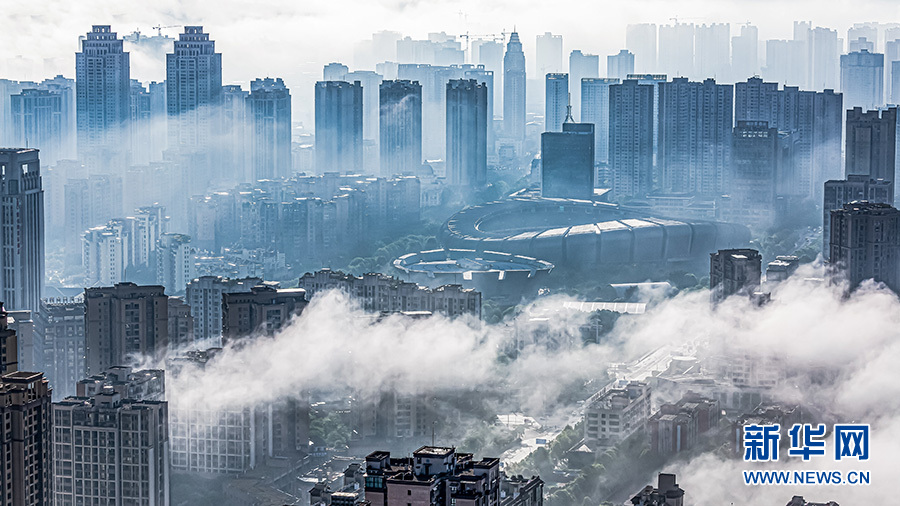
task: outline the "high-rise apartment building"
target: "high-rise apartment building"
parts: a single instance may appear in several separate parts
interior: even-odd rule
[[[0,301],[0,375],[10,373],[18,370],[19,342],[17,333],[15,329],[9,327],[9,313]]]
[[[594,125],[587,123],[573,123],[570,115],[562,126],[562,132],[545,132],[541,135],[542,187],[542,197],[589,199],[593,198],[594,182]]]
[[[751,295],[760,285],[762,268],[761,263],[761,256],[757,250],[749,249],[729,249],[710,254],[710,279],[711,301],[719,302],[734,294]]]
[[[52,472],[53,468],[51,390],[42,373],[18,371],[0,376],[0,414],[5,422],[0,430],[0,472],[0,493],[4,499],[2,503],[14,506],[48,506],[52,504]]]
[[[123,171],[130,162],[127,150],[131,145],[130,138],[130,65],[129,54],[123,50],[123,41],[106,25],[94,25],[81,42],[81,51],[76,54],[76,94],[78,158],[93,167]]]
[[[824,183],[823,222],[823,255],[826,260],[830,260],[830,243],[831,215],[832,211],[841,210],[844,205],[856,201],[867,201],[873,203],[894,204],[894,182],[882,179],[873,179],[870,175],[860,174],[848,174],[844,180],[831,180]]]
[[[864,49],[857,52],[841,55],[840,59],[841,75],[841,88],[844,95],[844,109],[860,107],[866,110],[872,110],[884,105],[884,54],[872,53]]]
[[[595,152],[595,163],[602,164],[607,164],[609,160],[609,130],[610,120],[609,109],[610,85],[619,84],[620,80],[611,78],[584,78],[582,82],[582,105],[581,118],[584,123],[594,124]]]
[[[615,55],[609,55],[607,58],[607,72],[606,74],[608,78],[622,79],[626,79],[629,74],[633,74],[635,71],[635,55],[626,49],[622,49]]]
[[[716,84],[715,79],[707,79],[702,82],[692,82],[683,77],[659,84],[659,101],[658,164],[662,177],[662,190],[671,193],[689,193],[716,195],[723,191],[726,173],[730,163],[733,101],[733,85]]]
[[[617,198],[641,197],[652,191],[653,181],[653,160],[654,122],[653,114],[654,86],[641,84],[637,80],[627,79],[620,84],[610,85],[609,112],[609,163],[612,174],[613,195]]]
[[[34,314],[34,326],[35,342],[40,344],[40,350],[35,353],[39,358],[44,372],[53,390],[54,395],[59,399],[76,394],[75,384],[84,377],[85,335],[84,313],[85,305],[79,297],[72,299],[42,299],[39,310]]]
[[[264,179],[286,178],[290,176],[293,170],[291,154],[291,97],[290,92],[281,79],[265,78],[252,81],[247,99],[247,112],[249,116],[251,173],[254,181]]]
[[[231,292],[223,294],[223,326],[222,335],[223,343],[229,340],[233,341],[252,336],[257,333],[271,334],[279,330],[289,322],[293,317],[298,315],[304,310],[308,303],[307,293],[303,288],[287,289],[279,289],[266,285],[256,285],[246,292]]]
[[[66,135],[66,113],[63,95],[46,90],[36,89],[26,89],[19,94],[10,96],[12,121],[7,127],[13,130],[13,145],[28,147],[38,147],[41,151],[41,157],[45,165],[54,165],[64,151],[64,143]]]
[[[222,73],[222,54],[215,51],[215,43],[201,26],[185,26],[184,31],[175,42],[173,53],[166,55],[166,74],[168,126],[168,148],[178,153],[197,155],[203,157],[209,165],[204,167],[192,167],[191,170],[204,172],[210,170],[220,147],[217,137],[221,134],[221,108],[223,104]]]
[[[248,102],[249,91],[245,90],[239,85],[223,85],[222,130],[222,139],[227,147],[223,161],[223,176],[234,180],[247,182],[256,181],[251,157],[252,143],[256,139],[251,134],[251,115]]]
[[[723,80],[729,77],[731,57],[730,52],[730,25],[726,23],[713,23],[708,25],[704,24],[696,26],[694,48],[695,70],[697,76],[701,79],[709,78]]]
[[[89,391],[81,391],[77,397],[70,397],[53,404],[53,446],[55,458],[53,473],[54,504],[75,504],[93,502],[109,504],[142,504],[150,506],[169,506],[169,450],[168,407],[161,394],[154,394],[146,388],[146,381],[153,371],[138,371],[134,373],[127,369],[116,368],[89,379]],[[85,390],[80,383],[79,390]]]
[[[834,275],[849,283],[851,289],[855,288],[863,281],[869,279],[883,283],[896,292],[900,289],[900,212],[890,205],[863,201],[856,201],[844,205],[843,209],[831,211],[830,238],[830,263]]]
[[[676,20],[674,25],[660,25],[658,38],[659,42],[658,69],[655,71],[676,77],[684,76],[691,77],[694,73],[694,59],[695,25],[691,23],[680,23]]]
[[[545,77],[545,119],[544,132],[558,132],[562,130],[562,125],[566,118],[569,101],[569,89],[568,74],[554,73],[548,73]]]
[[[587,54],[579,50],[574,50],[570,53],[569,62],[569,84],[570,102],[573,108],[573,119],[580,122],[581,98],[581,83],[583,78],[596,78],[600,77],[599,64],[599,55]]]
[[[151,145],[152,109],[151,104],[152,98],[148,90],[137,80],[132,79],[130,93],[130,119],[131,131],[130,138],[132,143],[130,147],[131,155],[131,164],[136,165],[147,165],[151,160]]]
[[[37,311],[44,286],[44,197],[41,175],[41,165],[38,149],[0,149],[0,204],[2,211],[0,218],[0,227],[3,233],[0,239],[0,298],[8,309]]]
[[[758,27],[748,24],[741,25],[740,35],[731,38],[731,74],[733,82],[739,82],[759,74],[760,69],[758,51],[759,46],[758,37]]]
[[[729,166],[727,168],[727,190],[729,198],[723,205],[722,214],[725,220],[756,226],[764,229],[774,224],[776,191],[780,175],[784,175],[780,168],[779,150],[780,142],[779,132],[763,121],[738,121],[733,133]]]
[[[875,110],[864,111],[858,107],[846,111],[846,122],[845,175],[866,175],[873,179],[881,179],[891,182],[896,189],[897,177],[900,173],[898,166],[897,148],[898,144],[898,109],[893,107],[879,111]]]
[[[86,288],[84,296],[85,312],[85,375],[94,375],[111,367],[128,363],[130,356],[156,356],[168,347],[168,299],[162,286],[139,286],[133,283],[120,283],[110,287]]]
[[[169,294],[176,294],[183,293],[187,284],[194,278],[194,260],[191,245],[191,237],[184,234],[166,233],[159,236],[156,254],[156,282],[163,286]]]
[[[485,184],[487,167],[488,87],[473,79],[449,80],[446,91],[446,150],[446,178],[450,184],[474,189]]]
[[[658,72],[657,59],[657,25],[648,23],[631,24],[626,27],[626,42],[625,46],[627,50],[634,54],[636,72],[641,73],[654,73]]]
[[[525,58],[518,32],[512,32],[509,39],[504,57],[504,74],[503,83],[504,89],[503,98],[504,102],[503,115],[504,136],[516,142],[524,140],[525,132],[526,76]]]
[[[422,87],[419,82],[406,80],[389,80],[381,82],[379,98],[380,109],[379,120],[379,128],[380,170],[382,175],[386,177],[416,170],[422,163]]]
[[[320,81],[315,84],[315,101],[316,169],[319,174],[326,172],[359,173],[363,166],[363,94],[362,85],[358,82],[350,83],[342,81]]]
[[[262,283],[262,279],[256,278],[231,279],[219,276],[202,276],[193,280],[187,285],[185,299],[190,307],[194,325],[193,334],[196,341],[221,340],[223,327],[223,313],[224,295],[228,293],[249,292],[252,287]]]
[[[556,35],[546,31],[543,35],[536,35],[536,70],[538,75],[543,76],[549,73],[563,73],[565,69],[563,59],[563,39],[561,35]]]

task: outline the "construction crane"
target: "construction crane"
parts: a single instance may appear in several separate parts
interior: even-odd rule
[[[151,27],[152,29],[156,29],[158,33],[158,36],[162,36],[161,31],[163,29],[171,28],[182,27],[182,25],[174,25],[164,26],[159,25]]]
[[[458,36],[460,38],[464,38],[466,42],[465,43],[465,51],[468,55],[470,48],[470,38],[489,38],[495,42],[499,40],[501,43],[506,40],[507,33],[504,29],[501,33],[485,34],[470,34],[467,32]]]

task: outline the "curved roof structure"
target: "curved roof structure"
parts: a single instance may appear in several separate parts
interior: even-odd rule
[[[625,210],[614,204],[582,200],[533,197],[517,197],[467,208],[453,215],[444,225],[441,232],[441,243],[447,248],[486,250],[527,256],[549,261],[557,265],[597,266],[621,264],[660,264],[707,261],[710,252],[746,244],[750,238],[749,230],[742,225],[698,220],[678,220],[656,217],[634,210]]]

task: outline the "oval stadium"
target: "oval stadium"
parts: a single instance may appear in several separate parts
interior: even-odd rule
[[[708,267],[709,254],[721,249],[745,246],[750,239],[749,229],[742,225],[712,221],[671,219],[652,216],[640,211],[623,209],[614,204],[584,200],[531,197],[515,197],[467,208],[450,217],[441,230],[441,243],[446,248],[495,251],[531,257],[551,262],[559,268],[601,268],[623,264],[686,269]]]

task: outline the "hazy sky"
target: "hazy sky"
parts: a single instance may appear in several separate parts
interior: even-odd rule
[[[321,1],[253,0],[156,0],[152,1],[46,0],[0,0],[0,76],[18,79],[36,79],[52,73],[73,74],[77,38],[89,30],[91,24],[109,24],[122,35],[139,28],[146,35],[154,25],[203,24],[223,54],[225,83],[247,83],[255,77],[282,76],[291,88],[296,101],[310,101],[312,96],[311,82],[321,77],[321,64],[340,60],[352,66],[352,45],[378,30],[392,30],[420,38],[431,32],[489,34],[517,28],[522,37],[529,66],[533,63],[534,36],[547,30],[564,35],[565,52],[575,48],[602,55],[613,54],[624,45],[625,25],[637,22],[669,23],[672,16],[691,23],[730,22],[734,33],[747,20],[760,27],[760,38],[790,38],[794,19],[810,20],[816,25],[837,28],[842,38],[853,21],[900,21],[900,2],[885,0],[852,1],[696,0],[639,0],[608,2],[593,0],[339,0]],[[145,81],[164,77],[164,68],[135,70],[134,77]],[[163,31],[173,37],[181,30],[173,27]],[[9,61],[20,56],[35,62]],[[301,102],[294,109],[306,109]]]

